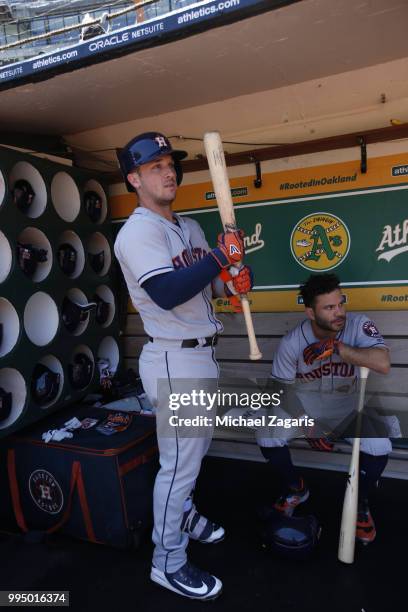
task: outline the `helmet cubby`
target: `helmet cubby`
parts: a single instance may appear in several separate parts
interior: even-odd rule
[[[16,344],[20,335],[21,328],[18,314],[12,303],[4,297],[0,297],[0,358],[5,356],[12,351]]]
[[[26,381],[20,371],[14,368],[6,367],[0,369],[0,392],[2,396],[0,403],[1,407],[0,414],[0,432],[4,432],[12,425],[19,421],[26,407],[27,393],[27,386]]]
[[[92,179],[87,181],[84,187],[84,194],[83,198],[85,210],[87,215],[92,222],[98,225],[103,224],[106,219],[108,210],[106,194],[102,186],[98,181]]]
[[[23,272],[34,282],[41,282],[47,277],[51,270],[53,262],[53,256],[51,244],[44,232],[34,227],[27,227],[18,235],[17,242],[16,256],[18,265]]]
[[[77,278],[83,271],[85,263],[85,251],[81,240],[76,232],[69,230],[64,232],[58,237],[57,244],[56,259],[59,267],[64,274],[70,278]]]
[[[117,340],[110,336],[106,336],[108,337],[103,338],[98,347],[96,355],[97,359],[97,363],[102,360],[108,362],[110,370],[114,372],[117,370],[119,363],[120,357],[119,346]]]
[[[42,347],[48,345],[56,335],[59,327],[59,314],[57,305],[52,296],[42,291],[33,294],[26,303],[23,316],[25,334],[34,345]]]
[[[81,206],[79,189],[73,177],[67,171],[59,171],[53,176],[51,184],[51,197],[54,208],[59,217],[64,221],[71,223],[75,221],[80,211]]]
[[[64,384],[64,370],[61,361],[55,356],[51,354],[47,354],[38,361],[34,366],[31,376],[30,385],[31,399],[35,404],[45,410],[57,402],[62,392]]]
[[[74,389],[83,390],[87,388],[92,382],[93,377],[95,373],[95,358],[93,353],[89,346],[82,344],[76,346],[70,355],[70,359],[68,365],[68,376],[70,384]]]
[[[96,288],[93,298],[97,303],[95,314],[95,320],[101,327],[106,328],[113,322],[116,314],[116,305],[114,295],[111,289],[106,285],[101,285]]]
[[[2,172],[0,168],[0,209],[5,199],[6,189],[6,185],[3,172]]]
[[[86,329],[89,323],[91,313],[96,307],[96,303],[88,300],[84,292],[80,289],[76,287],[70,289],[64,297],[61,306],[61,316],[63,323],[68,331],[74,335],[77,336],[81,335]]]
[[[99,276],[105,276],[108,272],[111,266],[112,257],[110,244],[105,235],[99,231],[91,234],[87,243],[87,257],[89,265],[92,271]]]
[[[32,163],[25,161],[18,161],[12,168],[9,177],[9,185],[12,201],[15,206],[28,217],[34,219],[38,218],[44,213],[47,203],[47,191],[45,182],[43,177],[37,168]]]
[[[12,251],[9,241],[4,233],[0,230],[0,284],[4,282],[7,278],[11,270],[13,258]]]

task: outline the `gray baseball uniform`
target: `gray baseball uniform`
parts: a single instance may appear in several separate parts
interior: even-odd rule
[[[146,333],[153,339],[144,346],[139,361],[140,373],[145,390],[156,410],[156,414],[161,467],[156,479],[154,491],[154,510],[155,522],[153,536],[155,547],[153,563],[159,570],[171,573],[177,571],[186,561],[187,534],[181,532],[180,525],[182,520],[184,503],[193,488],[200,469],[201,462],[211,442],[212,429],[208,428],[199,437],[181,437],[177,427],[171,428],[171,434],[163,421],[168,421],[168,394],[158,393],[158,382],[167,384],[168,392],[179,391],[181,381],[185,392],[202,387],[202,379],[218,379],[218,368],[212,346],[198,346],[194,348],[181,348],[182,339],[204,339],[222,331],[222,323],[215,317],[212,306],[210,286],[186,302],[170,310],[164,310],[154,303],[142,286],[144,281],[156,275],[191,265],[209,252],[209,248],[199,224],[191,219],[174,215],[177,225],[145,208],[139,206],[129,218],[119,232],[115,244],[115,253],[119,261],[134,305],[141,315]],[[195,408],[191,405],[191,417]]]
[[[326,411],[328,419],[340,421],[350,412],[351,395],[355,395],[358,372],[358,368],[343,361],[339,354],[334,354],[325,360],[308,365],[303,360],[303,350],[311,344],[318,341],[313,332],[311,321],[307,319],[300,323],[282,339],[274,356],[271,377],[288,382],[297,382],[296,394],[300,397],[305,410],[310,417],[322,418]],[[358,348],[371,348],[375,347],[387,349],[383,338],[375,325],[365,314],[347,313],[345,327],[337,334],[336,338],[346,344]],[[391,452],[392,448],[389,438],[362,438],[361,449],[368,454],[383,455]],[[283,439],[271,437],[266,428],[259,428],[256,433],[258,444],[262,446],[283,446],[287,442]]]

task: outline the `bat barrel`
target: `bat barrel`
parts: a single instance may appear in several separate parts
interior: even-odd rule
[[[359,438],[355,438],[353,442],[353,449],[350,464],[350,470],[344,499],[338,551],[338,559],[344,563],[351,564],[354,562],[356,527],[358,504],[359,472],[359,460],[360,442]]]

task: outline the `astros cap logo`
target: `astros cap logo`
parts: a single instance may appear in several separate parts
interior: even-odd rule
[[[155,140],[160,148],[167,148],[168,146],[168,145],[165,138],[162,136],[157,136],[156,135]]]

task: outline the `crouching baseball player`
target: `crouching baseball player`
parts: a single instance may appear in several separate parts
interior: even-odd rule
[[[282,339],[273,359],[272,378],[289,383],[297,381],[299,387],[304,387],[298,394],[304,403],[308,415],[322,417],[322,409],[327,422],[333,419],[338,423],[350,412],[351,395],[346,396],[355,385],[358,369],[354,366],[365,366],[378,373],[388,374],[390,366],[389,352],[380,333],[373,322],[364,314],[346,313],[338,278],[333,273],[312,275],[299,289],[304,302],[307,319],[298,325]],[[372,542],[377,534],[368,503],[369,496],[385,468],[392,446],[389,438],[363,437],[361,441],[359,502],[356,538],[364,543]],[[308,499],[309,493],[307,485],[293,464],[286,440],[274,438],[263,428],[257,430],[257,441],[264,456],[268,461],[274,473],[281,478],[283,491],[273,507],[290,516],[297,506]],[[331,451],[334,445],[330,439],[325,437],[307,439],[313,448],[323,451]]]
[[[239,231],[219,235],[217,247],[211,250],[197,221],[173,213],[172,204],[182,177],[181,161],[188,153],[173,150],[167,137],[155,132],[148,132],[135,137],[117,155],[128,190],[137,193],[139,204],[119,232],[115,244],[115,253],[122,269],[133,304],[140,313],[149,342],[144,346],[139,362],[143,386],[156,411],[160,466],[154,489],[154,520],[153,541],[155,545],[150,578],[160,585],[188,598],[205,600],[215,598],[221,593],[222,583],[218,578],[193,566],[187,559],[186,550],[189,538],[205,543],[216,543],[224,539],[224,529],[198,513],[193,503],[192,493],[202,460],[208,449],[213,431],[211,426],[196,436],[184,436],[178,427],[168,427],[169,411],[169,394],[181,385],[191,390],[204,379],[217,382],[218,370],[214,350],[222,325],[214,314],[211,302],[213,285],[216,294],[223,295],[224,283],[218,276],[233,264],[242,259],[244,252],[243,233]],[[233,292],[246,293],[252,288],[252,275],[248,266],[243,266],[236,278],[228,277]],[[164,380],[168,394],[158,393],[158,388]],[[189,415],[194,416],[194,404],[188,405]]]

